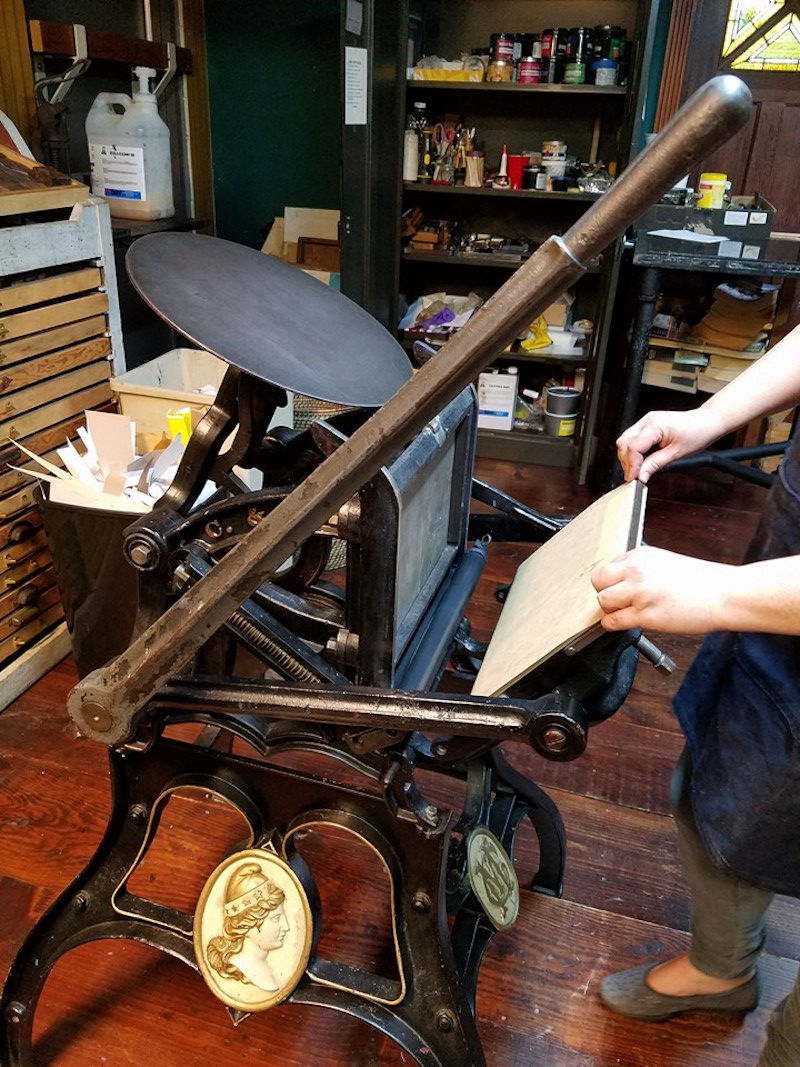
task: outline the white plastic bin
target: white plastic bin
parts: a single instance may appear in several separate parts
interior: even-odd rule
[[[197,424],[213,402],[228,365],[216,356],[204,350],[185,348],[171,350],[143,365],[111,378],[111,387],[117,398],[120,411],[135,421],[138,439],[168,434],[168,411],[187,407],[191,409],[193,426]],[[290,393],[287,406],[278,409],[270,425],[292,426],[293,410],[292,397]]]

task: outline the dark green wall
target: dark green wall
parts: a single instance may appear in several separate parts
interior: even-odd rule
[[[263,244],[263,230],[289,206],[339,209],[340,203],[341,110],[340,101],[340,0],[299,0],[293,4],[271,0],[205,0],[213,161],[218,236],[254,247]]]

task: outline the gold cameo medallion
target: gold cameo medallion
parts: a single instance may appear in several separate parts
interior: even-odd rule
[[[270,850],[250,849],[232,855],[216,868],[205,884],[195,912],[193,933],[195,953],[202,975],[213,994],[229,1007],[245,1012],[261,1011],[278,1004],[291,994],[307,967],[311,948],[312,918],[306,893],[297,876],[287,863]]]
[[[485,827],[477,827],[469,833],[467,844],[468,874],[471,887],[493,925],[500,930],[508,928],[516,921],[520,901],[518,880],[512,862],[498,839]]]

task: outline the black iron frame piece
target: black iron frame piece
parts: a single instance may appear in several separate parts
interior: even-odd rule
[[[448,850],[451,842],[477,824],[490,828],[510,855],[520,821],[529,817],[539,839],[540,863],[532,888],[555,896],[561,893],[565,845],[563,827],[557,809],[544,793],[508,766],[496,752],[486,753],[468,765],[466,802],[456,825],[450,812],[438,811],[426,827],[408,811],[395,812],[384,796],[203,746],[160,737],[144,752],[110,750],[112,811],[104,837],[92,861],[55,902],[23,944],[9,973],[2,1001],[2,1062],[9,1067],[31,1067],[33,1018],[44,982],[57,960],[72,948],[100,939],[129,938],[162,950],[197,969],[192,936],[192,916],[129,893],[127,884],[154,839],[165,801],[176,789],[195,788],[223,798],[245,818],[253,841],[287,841],[287,857],[306,885],[319,931],[319,899],[308,869],[292,845],[294,829],[320,823],[339,826],[367,842],[383,861],[391,882],[400,983],[312,955],[309,967],[287,1002],[325,1006],[352,1015],[388,1036],[419,1064],[440,1067],[484,1067],[485,1061],[474,1017],[475,993],[482,955],[495,931],[468,886],[463,849]],[[226,718],[225,729],[254,741],[253,724]],[[334,756],[338,753],[321,738],[319,746]],[[278,747],[293,746],[284,734]],[[271,750],[265,731],[263,752]],[[449,931],[448,910],[455,918]]]

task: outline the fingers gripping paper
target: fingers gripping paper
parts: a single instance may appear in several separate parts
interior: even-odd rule
[[[498,696],[547,659],[597,626],[601,617],[597,595],[590,578],[593,569],[640,544],[645,507],[646,488],[638,481],[621,485],[597,500],[530,556],[518,569],[472,690],[475,696]]]

